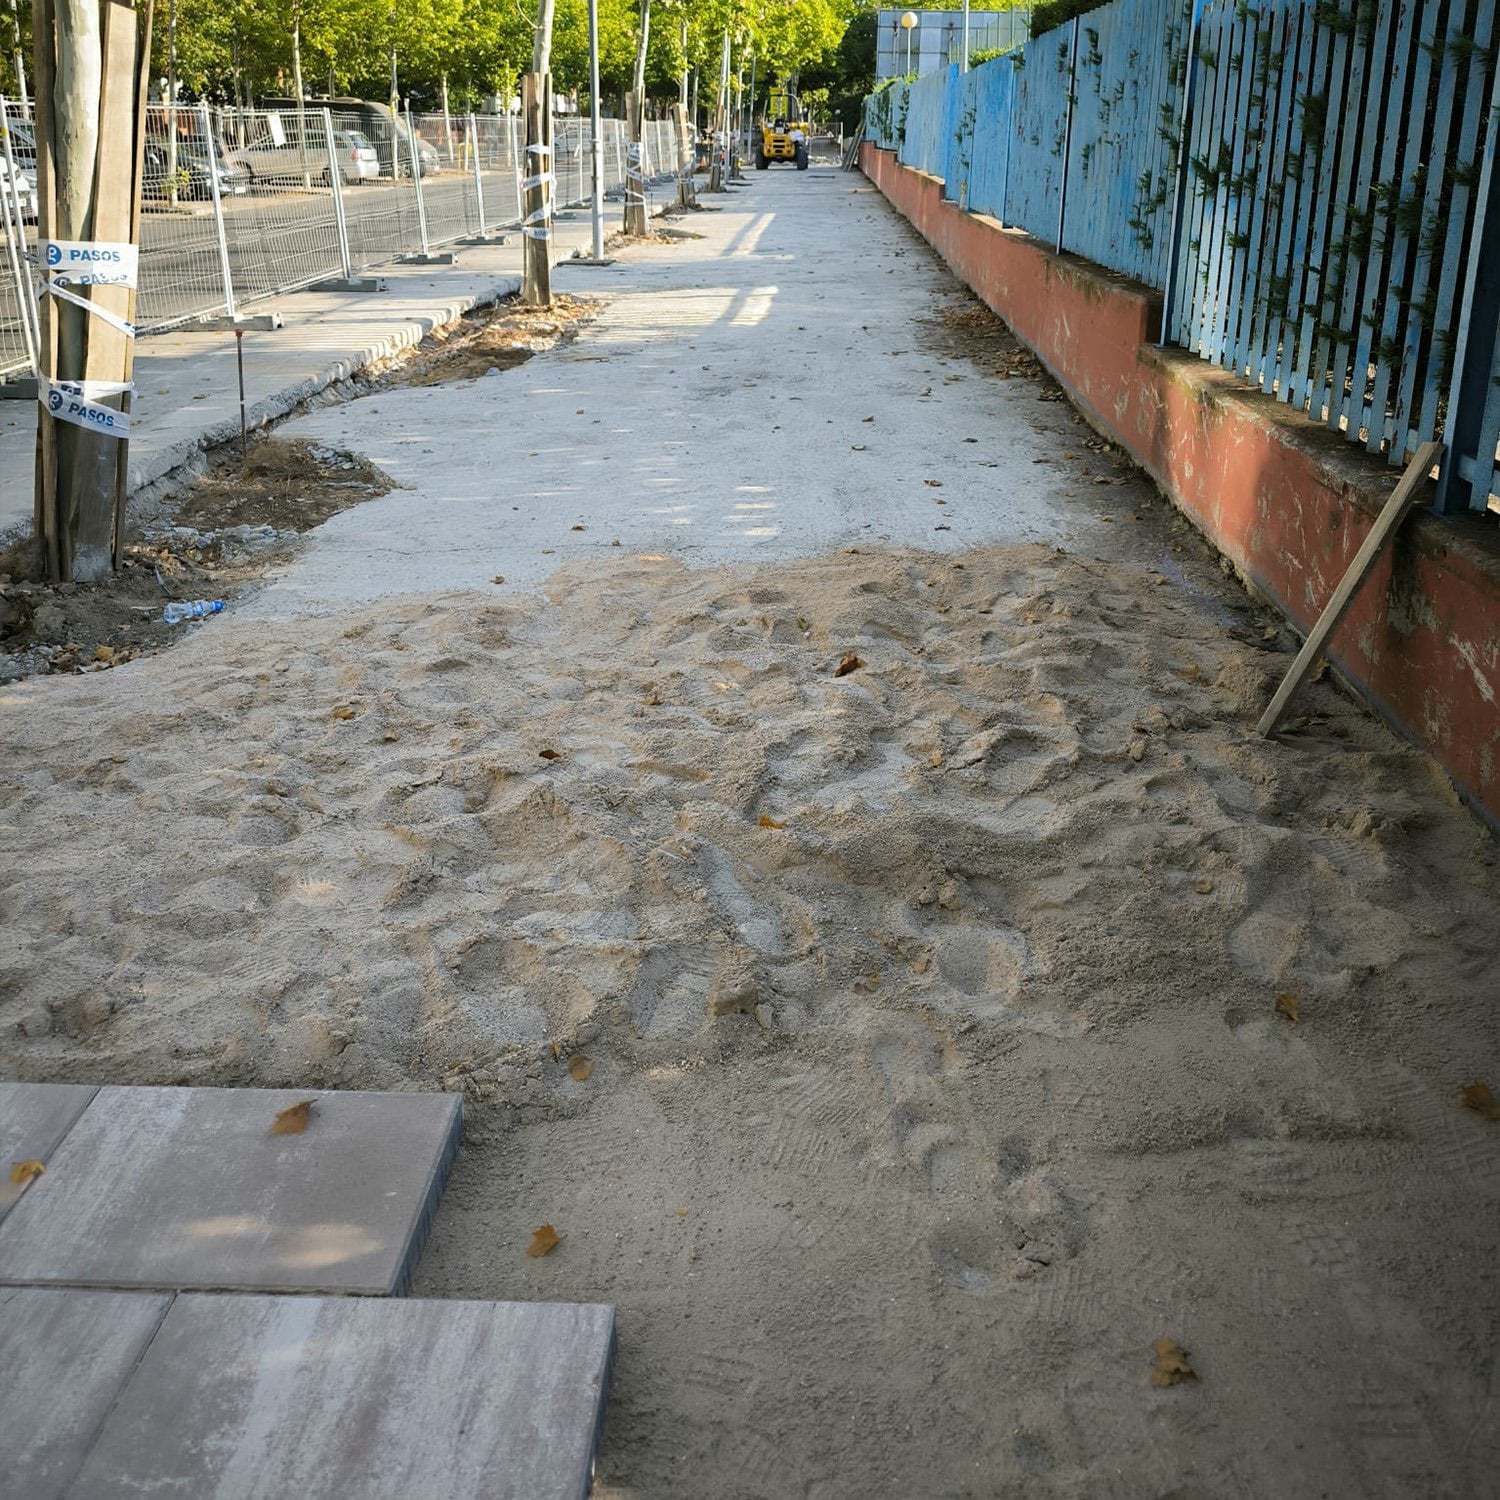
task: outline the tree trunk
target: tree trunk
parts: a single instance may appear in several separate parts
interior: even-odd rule
[[[532,70],[534,74],[541,75],[549,72],[552,41],[555,0],[539,0],[538,17],[535,25]],[[545,104],[550,118],[552,106],[550,93]]]
[[[38,242],[80,242],[91,251],[69,278],[67,258],[46,266],[48,294],[42,300],[35,508],[35,531],[44,567],[54,580],[98,581],[115,566],[126,468],[126,437],[132,346],[128,330],[136,299],[128,249],[137,241],[146,77],[149,64],[150,0],[139,13],[133,0],[37,0],[34,11],[35,113],[39,190]],[[83,281],[101,273],[114,281]]]
[[[551,307],[551,271],[552,81],[549,73],[529,73],[523,80],[523,109],[527,175],[523,182],[523,300],[532,307]]]
[[[627,235],[644,237],[649,231],[646,203],[642,153],[643,113],[643,95],[632,91],[626,98],[627,155],[625,193],[624,230]]]
[[[650,26],[651,0],[641,0],[637,45],[633,76],[633,90],[626,98],[627,159],[625,194],[624,230],[626,234],[643,237],[649,232],[645,190],[642,148],[645,98],[644,83]]]

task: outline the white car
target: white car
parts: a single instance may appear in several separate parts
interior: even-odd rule
[[[346,183],[374,180],[380,176],[379,158],[376,149],[366,136],[357,131],[336,130],[334,134],[334,145],[341,178]]]
[[[291,187],[305,184],[331,186],[331,171],[327,148],[320,133],[310,135],[305,148],[287,140],[278,141],[269,132],[257,137],[246,145],[225,151],[226,161],[233,167],[242,168],[248,174],[252,187],[257,184]],[[351,173],[341,160],[339,173],[346,181],[351,179]]]

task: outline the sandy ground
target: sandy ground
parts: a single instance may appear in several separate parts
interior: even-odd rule
[[[1066,408],[981,340],[960,357],[940,312],[952,286],[854,178],[822,171],[762,177],[728,203],[699,244],[631,252],[605,316],[573,345],[466,388],[379,392],[366,454],[409,488],[335,516],[275,584],[168,653],[99,675],[2,688],[0,1034],[7,1072],[31,1078],[464,1088],[469,1136],[418,1275],[418,1295],[609,1300],[622,1340],[598,1493],[631,1496],[1484,1495],[1497,1453],[1497,1125],[1458,1105],[1462,1085],[1497,1077],[1496,848],[1432,766],[1326,681],[1308,690],[1300,732],[1268,745],[1249,732],[1290,644],[1145,486],[1114,473]],[[527,467],[535,427],[504,420],[525,395],[577,408],[583,380],[626,409],[613,479],[587,479],[603,440],[580,434],[540,480]],[[798,312],[820,355],[787,353],[768,320],[671,326],[685,287],[730,288],[729,310],[775,279],[807,283]],[[847,361],[851,265],[883,357]],[[1155,1339],[1180,1342],[1198,1378],[1164,1388],[1150,1381]],[[686,342],[711,344],[712,388],[672,397]],[[616,360],[615,330],[652,325],[659,358]],[[651,509],[665,444],[689,443],[671,462],[679,511]],[[320,441],[356,430],[364,401],[308,420]],[[765,431],[796,401],[806,410],[788,448]],[[767,531],[750,535],[738,503],[775,503]],[[545,1260],[523,1252],[544,1221],[562,1236]],[[780,382],[775,412],[747,381],[753,368]],[[510,403],[473,417],[486,386]]]

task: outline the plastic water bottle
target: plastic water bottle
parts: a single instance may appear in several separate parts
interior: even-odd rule
[[[220,599],[170,603],[164,608],[163,621],[169,625],[174,625],[189,620],[202,618],[220,612],[224,609],[224,601]]]

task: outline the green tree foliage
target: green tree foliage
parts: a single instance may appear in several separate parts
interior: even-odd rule
[[[509,92],[530,61],[535,0],[176,0],[176,74],[186,96],[228,101],[289,93],[293,82],[293,34],[299,34],[304,87],[311,95],[334,91],[383,101],[389,92],[390,47],[395,46],[401,92],[423,106],[435,102],[445,77],[456,108],[476,105],[486,94]],[[838,53],[851,17],[869,25],[872,0],[655,0],[647,69],[648,93],[661,101],[675,101],[684,65],[699,69],[701,99],[711,101],[717,86],[723,34],[730,32],[736,68],[755,54],[757,78],[763,87],[827,65]],[[616,102],[628,88],[637,35],[639,0],[600,0],[601,91]],[[558,89],[587,95],[587,0],[556,0],[553,67]],[[167,76],[169,0],[156,0],[152,77]],[[0,0],[0,75],[13,95],[8,0]],[[21,0],[21,22],[28,59],[30,0]]]

